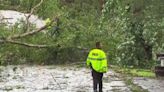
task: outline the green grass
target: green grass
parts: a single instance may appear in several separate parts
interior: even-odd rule
[[[155,77],[155,73],[151,70],[147,69],[142,69],[128,68],[123,68],[115,66],[111,68],[117,72],[130,75],[136,77],[148,77],[152,78]]]
[[[130,74],[131,74],[135,76],[148,77],[155,77],[155,75],[151,70],[141,69],[130,69]]]
[[[128,68],[124,68],[116,66],[111,66],[112,70],[113,70],[123,75],[122,76],[121,78],[125,81],[126,85],[128,85],[128,86],[132,92],[148,92],[148,90],[144,89],[136,84],[133,83],[133,77],[149,77],[150,78],[155,77],[155,75],[151,70],[147,69],[142,69]]]

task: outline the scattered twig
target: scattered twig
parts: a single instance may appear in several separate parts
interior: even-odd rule
[[[0,15],[0,17],[3,17],[1,18],[0,19],[0,24],[7,24],[5,23],[9,24],[13,24],[11,23],[7,20],[12,19],[14,18],[5,18],[5,17]],[[6,22],[3,22],[4,21]]]
[[[40,6],[43,2],[43,0],[41,0],[37,5],[32,8],[30,13],[27,17],[28,20],[33,13],[36,8]]]
[[[57,82],[52,73],[50,73],[52,77],[57,84],[60,88],[61,91],[62,89],[61,85]]]

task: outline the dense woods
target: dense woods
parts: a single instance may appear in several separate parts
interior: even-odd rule
[[[31,13],[37,15],[42,19],[45,20],[49,17],[52,21],[55,17],[55,21],[52,24],[53,28],[45,27],[46,33],[40,32],[35,33],[37,34],[15,38],[17,39],[8,39],[9,41],[5,40],[16,35],[20,35],[26,33],[33,32],[35,25],[29,25],[25,22],[21,22],[22,26],[15,25],[11,28],[5,27],[5,24],[0,24],[0,64],[8,64],[8,62],[12,64],[37,63],[35,64],[51,64],[81,62],[85,62],[87,54],[90,49],[94,48],[95,41],[101,41],[103,44],[103,50],[107,53],[109,64],[114,64],[126,67],[133,67],[150,68],[157,64],[156,59],[156,54],[160,52],[164,52],[164,1],[162,0],[0,0],[0,10],[12,10],[19,11],[25,13]]]

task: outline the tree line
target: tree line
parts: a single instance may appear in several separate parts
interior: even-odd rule
[[[150,68],[156,64],[156,53],[162,52],[164,48],[164,40],[163,36],[164,32],[164,23],[163,12],[164,10],[163,5],[163,0],[128,0],[124,1],[120,0],[43,0],[42,4],[37,7],[32,13],[37,15],[44,19],[49,18],[53,20],[54,17],[59,19],[59,23],[53,23],[53,26],[58,26],[58,32],[54,33],[54,29],[46,29],[48,34],[44,34],[39,32],[32,36],[26,37],[22,37],[19,41],[28,43],[33,44],[38,44],[47,45],[50,47],[44,48],[31,48],[20,45],[8,43],[6,44],[2,44],[0,49],[1,53],[0,57],[1,59],[1,63],[5,63],[8,57],[12,61],[39,63],[45,63],[49,64],[78,62],[84,62],[86,58],[87,54],[90,49],[94,48],[94,44],[97,40],[101,41],[104,45],[104,49],[107,53],[110,64],[116,64],[122,66],[129,67],[127,66],[136,67]],[[30,13],[34,7],[42,0],[2,0],[0,5],[1,9],[12,9],[26,13]],[[20,32],[25,32],[21,28],[15,27],[15,31],[11,33],[9,30],[1,25],[1,37],[7,37],[16,34]],[[33,31],[31,29],[29,32]],[[24,25],[22,26],[28,26]]]

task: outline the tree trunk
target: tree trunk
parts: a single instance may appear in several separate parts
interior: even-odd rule
[[[106,0],[99,0],[100,6],[100,11],[102,11],[104,7],[105,1]]]

